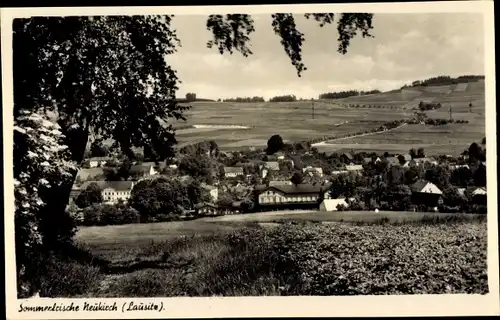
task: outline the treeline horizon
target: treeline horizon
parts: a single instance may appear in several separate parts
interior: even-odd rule
[[[418,80],[414,81],[410,84],[405,84],[400,89],[422,86],[432,86],[449,85],[472,82],[485,79],[485,75],[462,75],[457,77],[453,77],[445,75],[439,75],[441,76],[432,77],[422,80]],[[220,102],[266,102],[266,98],[259,96],[245,97],[220,98],[216,99],[197,98],[195,93],[188,93],[185,98],[177,98],[177,102],[188,102],[199,101]],[[319,94],[319,99],[339,99],[353,96],[383,93],[383,91],[377,89],[367,91],[359,90],[350,90],[334,92],[328,92]],[[303,100],[314,100],[314,98],[302,98],[298,99],[295,95],[290,94],[288,95],[283,95],[270,98],[267,102],[291,102]],[[399,90],[398,88],[393,90],[384,91],[385,92],[390,92]]]
[[[413,81],[411,85],[404,85],[401,89],[412,87],[425,86],[431,86],[450,85],[462,83],[475,82],[479,80],[484,80],[486,76],[482,75],[465,75],[459,76],[454,78],[450,76],[446,76],[442,75],[443,76],[439,76],[428,78],[429,79],[419,80]]]
[[[319,95],[319,99],[338,99],[345,98],[353,96],[364,95],[381,93],[381,91],[377,89],[373,89],[375,90],[365,91],[351,90],[336,92],[331,92],[323,93]]]

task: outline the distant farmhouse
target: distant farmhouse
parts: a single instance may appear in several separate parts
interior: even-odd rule
[[[345,163],[349,163],[353,161],[354,159],[353,155],[351,153],[345,152],[341,154],[340,159]]]
[[[131,166],[130,170],[130,174],[135,178],[140,179],[152,176],[158,173],[152,164],[138,164],[140,165],[135,165]]]
[[[348,208],[349,206],[345,198],[340,198],[336,199],[324,199],[321,203],[319,209],[321,211],[338,211],[339,205],[343,206],[344,208]]]
[[[268,162],[263,162],[265,163],[259,166],[261,173],[262,178],[265,178],[270,171],[277,172],[280,170],[280,167],[278,162],[274,161],[266,161]]]
[[[487,203],[487,192],[485,187],[470,187],[466,188],[458,188],[458,192],[463,196],[467,196],[466,195],[467,192],[470,196],[473,204],[479,204],[486,205]]]
[[[108,157],[95,157],[88,159],[89,168],[93,168],[105,166],[106,164],[112,160],[112,158]]]
[[[104,169],[99,167],[94,167],[96,168],[83,168],[78,171],[76,178],[81,181],[90,180],[99,180],[104,177]]]
[[[435,158],[431,157],[425,157],[423,158],[417,158],[413,159],[418,166],[423,165],[425,163],[434,164],[432,165],[437,165],[438,163],[438,162]]]
[[[313,167],[309,166],[303,169],[303,173],[308,175],[313,176],[323,177],[323,169],[320,167]]]
[[[443,200],[442,198],[443,192],[434,184],[430,182],[423,180],[419,180],[412,185],[410,187],[412,194],[412,202],[415,204],[436,205],[441,204]]]
[[[201,215],[207,216],[213,215],[217,215],[219,212],[219,210],[217,206],[213,204],[209,203],[201,203],[196,205],[195,206],[195,210],[196,214]]]

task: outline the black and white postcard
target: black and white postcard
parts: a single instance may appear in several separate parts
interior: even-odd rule
[[[13,319],[181,318],[291,316],[495,315],[499,313],[496,153],[496,120],[493,1],[446,1],[415,3],[344,4],[249,6],[30,8],[1,10],[2,47],[5,231],[7,318]]]

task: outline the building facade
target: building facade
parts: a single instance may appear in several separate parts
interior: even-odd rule
[[[91,184],[97,184],[101,190],[101,193],[104,203],[115,204],[119,202],[120,200],[126,202],[129,200],[134,185],[134,181],[87,181],[78,189],[72,190],[73,196],[76,198],[80,192],[84,190]]]
[[[255,188],[258,205],[262,208],[270,207],[281,208],[289,207],[287,208],[318,208],[320,199],[330,198],[329,191],[329,185],[322,185],[300,184],[298,185],[285,185],[263,186],[258,186]]]

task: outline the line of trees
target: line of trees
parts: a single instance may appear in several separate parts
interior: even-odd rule
[[[284,95],[282,96],[277,96],[273,97],[268,101],[273,102],[292,102],[297,101],[297,99],[295,95]]]
[[[337,99],[346,98],[352,96],[364,95],[382,93],[380,92],[382,91],[374,89],[376,90],[365,91],[351,90],[346,91],[334,92],[323,93],[319,95],[319,99]]]
[[[191,102],[196,101],[196,93],[187,93],[185,97],[185,98],[187,102]]]
[[[236,102],[240,103],[259,102],[265,102],[265,99],[262,97],[255,96],[253,97],[240,97],[223,99],[222,102]]]
[[[423,80],[419,80],[415,81],[409,86],[404,86],[404,88],[410,87],[425,86],[432,86],[449,85],[461,83],[465,83],[477,81],[482,79],[486,79],[484,75],[465,75],[454,78],[447,76],[441,76],[433,77]]]

